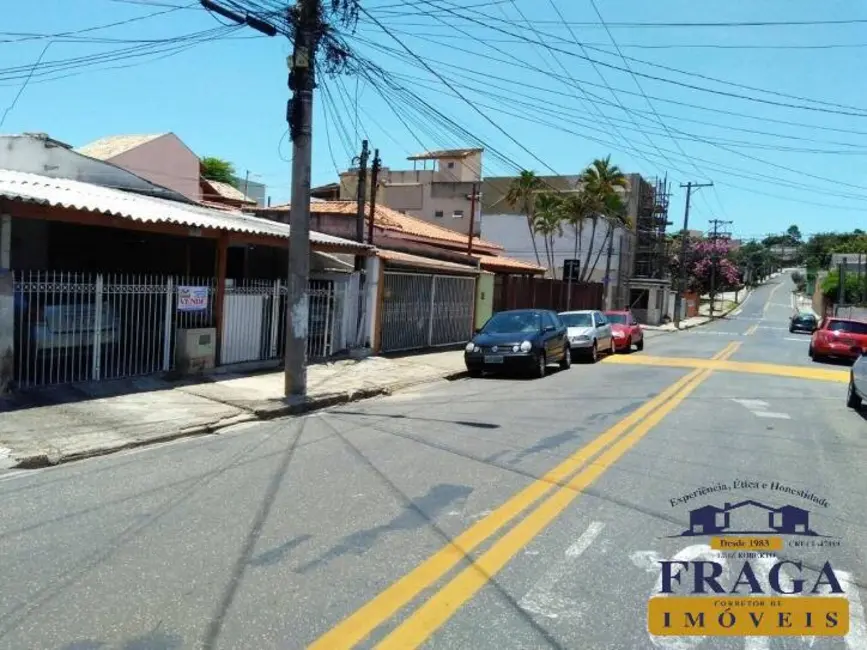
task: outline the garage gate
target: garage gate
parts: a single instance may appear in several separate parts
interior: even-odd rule
[[[456,344],[468,341],[472,334],[476,287],[475,277],[420,274],[404,272],[386,271],[384,275],[381,310],[381,352],[393,352]]]

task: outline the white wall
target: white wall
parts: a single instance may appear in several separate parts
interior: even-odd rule
[[[41,138],[25,135],[18,136],[0,136],[0,168],[50,177],[70,179],[102,186],[138,191],[174,200],[187,200],[184,196],[174,191],[160,187],[126,170],[105,162],[90,158]]]
[[[532,246],[532,240],[524,215],[494,214],[485,214],[481,220],[481,238],[505,247],[504,255],[521,260],[536,262]],[[599,219],[591,249],[591,237],[592,224],[588,222],[584,227],[582,241],[583,245],[577,258],[581,260],[582,272],[589,247],[591,250],[590,266],[592,267],[597,254],[601,250],[595,269],[589,279],[594,282],[602,282],[605,274],[608,244],[606,237],[608,225],[605,221]],[[561,278],[564,260],[574,258],[575,230],[570,225],[563,225],[563,237],[554,238],[554,253],[556,277]],[[629,239],[624,229],[615,229],[611,262],[611,279],[616,285],[620,262],[621,239]],[[541,264],[546,266],[543,236],[535,235]],[[627,250],[624,244],[624,273],[628,270]]]

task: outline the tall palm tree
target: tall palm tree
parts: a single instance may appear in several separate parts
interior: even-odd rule
[[[535,205],[537,195],[544,185],[541,180],[533,171],[525,170],[511,182],[504,200],[513,208],[519,207],[526,217],[528,229],[537,264],[541,266],[541,262],[535,238],[536,231],[534,225]]]
[[[559,195],[549,192],[544,192],[537,195],[535,202],[534,233],[542,235],[545,248],[547,266],[553,277],[557,276],[555,270],[556,264],[554,250],[554,238],[562,235],[562,225],[564,217],[563,202]]]
[[[583,189],[589,196],[594,209],[591,217],[591,234],[583,271],[581,273],[581,281],[587,281],[593,269],[590,268],[590,261],[598,222],[600,218],[605,218],[606,206],[611,207],[612,197],[618,197],[617,190],[627,188],[627,178],[616,165],[612,165],[609,156],[603,159],[596,159],[584,170],[579,179],[579,183]]]
[[[577,193],[571,194],[564,197],[563,204],[564,219],[572,228],[574,239],[573,254],[572,259],[578,259],[579,253],[583,245],[583,232],[586,221],[594,212],[593,196],[581,188]]]
[[[603,207],[601,216],[605,221],[607,226],[605,235],[602,244],[598,250],[592,265],[588,270],[588,277],[594,272],[597,267],[600,258],[603,252],[609,244],[609,240],[613,237],[615,230],[619,228],[631,228],[631,222],[626,212],[626,207],[621,198],[616,194],[611,194],[607,198]]]

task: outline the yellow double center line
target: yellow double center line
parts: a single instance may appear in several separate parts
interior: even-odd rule
[[[712,370],[696,369],[666,389],[493,511],[310,645],[308,650],[334,650],[352,648],[428,588],[438,581],[479,546],[545,496],[553,492],[513,528],[423,604],[377,646],[377,650],[404,650],[419,646],[447,621],[523,548],[560,514],[588,486],[641,439],[710,375]],[[718,360],[728,359],[741,344],[734,341],[712,358]]]

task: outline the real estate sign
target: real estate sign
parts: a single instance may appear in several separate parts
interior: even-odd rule
[[[178,290],[177,311],[203,311],[207,309],[208,305],[208,286],[178,286]]]

